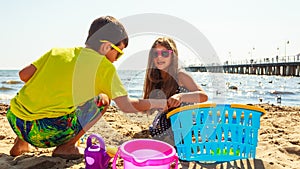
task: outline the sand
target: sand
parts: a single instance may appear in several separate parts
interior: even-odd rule
[[[179,168],[201,169],[204,168],[260,168],[270,169],[283,168],[300,168],[300,107],[291,107],[265,104],[255,105],[263,108],[268,112],[261,119],[261,127],[259,131],[259,139],[256,154],[257,152],[256,159],[242,160],[238,160],[230,162],[215,164],[181,163]],[[51,157],[52,149],[36,149],[28,153],[15,157],[9,156],[9,151],[13,144],[15,136],[9,125],[5,116],[6,110],[9,106],[0,103],[0,169],[9,169],[54,168],[85,168],[85,162],[83,158],[76,160],[67,160],[56,157]],[[100,134],[104,139],[107,146],[118,146],[125,142],[134,138],[149,138],[148,127],[155,115],[148,116],[140,113],[134,114],[126,114],[120,111],[115,107],[110,107],[98,123],[88,131],[87,134],[96,133]],[[122,160],[118,160],[118,168],[122,168]],[[85,147],[85,142],[79,145]]]

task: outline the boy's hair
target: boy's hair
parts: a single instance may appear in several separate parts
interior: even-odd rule
[[[101,44],[100,40],[105,40],[109,41],[117,46],[119,46],[121,42],[123,42],[126,48],[128,44],[128,36],[126,31],[123,25],[115,18],[111,16],[103,16],[99,18],[94,20],[90,27],[88,36],[86,41],[85,44],[91,48],[97,51],[99,47]]]

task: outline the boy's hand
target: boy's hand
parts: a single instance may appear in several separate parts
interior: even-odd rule
[[[97,107],[106,106],[110,104],[110,100],[109,97],[105,94],[101,94],[103,93],[100,94],[96,97],[95,102],[97,106]]]
[[[160,108],[159,111],[164,112],[165,112],[170,108],[168,104],[168,101],[163,99],[161,100],[163,101],[161,101],[163,105],[163,108]]]
[[[150,108],[148,109],[152,109],[154,108],[158,110],[163,112],[167,110],[168,110],[168,106],[167,101],[166,99],[149,99],[150,104]]]
[[[168,107],[167,103],[164,108],[159,108],[158,110],[161,112],[167,112],[170,107]]]

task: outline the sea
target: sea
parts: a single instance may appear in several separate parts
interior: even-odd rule
[[[208,101],[217,103],[228,104],[235,103],[250,104],[267,103],[276,105],[295,106],[300,106],[300,78],[298,77],[277,76],[257,75],[228,74],[222,73],[196,72],[188,72],[195,81],[208,95],[209,99]],[[0,70],[0,103],[9,104],[10,100],[14,97],[24,84],[19,78],[18,74],[19,70]],[[142,98],[143,85],[145,74],[145,70],[118,70],[119,75],[130,97],[137,98]]]

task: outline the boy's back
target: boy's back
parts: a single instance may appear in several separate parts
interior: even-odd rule
[[[71,113],[75,110],[75,106],[88,100],[96,95],[96,93],[110,93],[111,87],[110,82],[112,77],[116,76],[114,66],[102,55],[100,55],[93,50],[85,48],[80,47],[76,48],[54,48],[48,52],[32,64],[37,68],[37,70],[33,77],[27,82],[16,97],[11,100],[11,110],[19,117],[26,120],[35,120],[45,118],[52,118]]]

